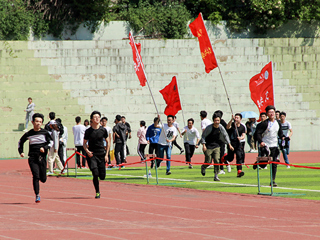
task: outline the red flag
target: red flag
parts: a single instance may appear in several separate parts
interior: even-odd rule
[[[269,105],[273,105],[274,107],[274,100],[273,81],[272,62],[269,62],[261,71],[260,73],[252,77],[250,81],[249,86],[251,94],[251,98],[257,106],[259,110],[260,113],[265,112],[265,108]]]
[[[130,44],[132,48],[134,65],[135,70],[140,82],[141,87],[142,86],[145,86],[146,80],[145,72],[144,71],[144,67],[140,53],[141,51],[141,45],[140,43],[136,44],[132,35],[131,32],[129,34]]]
[[[171,115],[176,115],[178,111],[182,109],[179,95],[177,83],[175,75],[172,79],[171,83],[164,88],[165,89],[160,90],[161,95],[162,94],[165,101],[167,105],[164,112],[166,116]]]
[[[192,33],[195,37],[198,37],[200,48],[202,58],[205,65],[205,71],[208,73],[212,70],[218,66],[212,47],[206,28],[203,21],[202,15],[200,12],[199,15],[189,26],[190,29]]]

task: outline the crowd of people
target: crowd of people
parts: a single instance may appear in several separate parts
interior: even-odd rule
[[[279,162],[281,150],[286,165],[290,169],[288,157],[290,146],[290,140],[293,133],[291,124],[287,121],[285,112],[276,111],[275,106],[268,106],[265,112],[260,114],[260,123],[254,118],[250,118],[246,124],[242,124],[242,113],[237,113],[227,122],[223,120],[223,113],[220,109],[213,113],[212,120],[208,119],[206,111],[200,111],[201,127],[201,135],[194,125],[194,118],[187,119],[187,125],[180,129],[175,116],[169,114],[166,119],[166,123],[162,123],[159,115],[154,118],[153,124],[147,127],[145,121],[140,121],[140,127],[137,132],[138,142],[137,151],[142,161],[146,160],[145,149],[149,145],[148,152],[150,158],[158,157],[156,161],[151,161],[151,168],[160,166],[162,161],[166,159],[166,175],[171,175],[171,154],[173,146],[178,147],[180,154],[185,153],[186,164],[192,169],[192,158],[196,149],[201,145],[204,155],[204,163],[201,167],[201,174],[205,176],[207,168],[214,166],[214,181],[220,181],[219,175],[226,174],[224,167],[231,173],[230,164],[236,157],[237,177],[243,177],[245,172],[241,169],[245,159],[245,137],[250,148],[249,152],[258,152],[258,156],[271,156],[274,162]],[[94,185],[96,193],[96,198],[100,198],[99,179],[104,180],[106,176],[106,168],[118,167],[125,163],[129,151],[127,140],[131,138],[131,127],[124,116],[116,115],[113,128],[108,127],[108,117],[101,117],[101,112],[95,111],[90,114],[90,121],[86,119],[82,126],[80,115],[75,118],[75,124],[72,129],[73,133],[75,150],[82,155],[82,160],[76,153],[76,161],[78,168],[89,168],[92,172]],[[42,126],[45,117],[39,113],[32,114],[35,105],[30,97],[26,111],[27,113],[26,120],[31,120],[34,127],[20,138],[18,150],[20,155],[24,158],[23,145],[29,139],[29,156],[28,161],[33,177],[33,186],[36,197],[36,202],[40,202],[39,187],[39,181],[45,182],[47,175],[53,175],[54,163],[57,167],[60,174],[65,172],[64,167],[66,159],[66,145],[68,137],[68,130],[62,123],[61,119],[56,117],[54,112],[49,113],[49,121],[42,130]],[[277,164],[272,164],[273,181],[272,185],[277,186],[275,181],[277,172]],[[177,143],[177,136],[183,137],[184,149]],[[47,165],[46,157],[48,151],[48,172],[46,171]],[[114,156],[116,164],[110,163]],[[166,158],[163,157],[166,152]]]

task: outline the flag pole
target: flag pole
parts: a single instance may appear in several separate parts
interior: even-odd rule
[[[271,67],[272,77],[272,81],[273,93],[273,97],[274,107],[276,104],[275,99],[275,95],[274,80],[273,65],[272,61],[270,61],[271,63]]]
[[[185,124],[185,120],[184,113],[182,106],[182,103],[180,95],[178,81],[177,80],[177,76],[175,76],[177,85],[178,92],[181,106],[182,115],[183,119],[183,123]],[[189,140],[188,137],[188,135],[186,135],[187,139],[188,140]],[[185,126],[188,126],[188,122],[187,125]],[[186,134],[188,133],[184,133]]]

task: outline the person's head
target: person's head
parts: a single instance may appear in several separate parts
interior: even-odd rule
[[[188,128],[191,129],[192,129],[194,123],[194,119],[193,118],[189,118],[191,119],[188,119],[187,123],[188,121]]]
[[[29,97],[28,100],[28,101],[31,105],[32,102],[32,99],[33,98]]]
[[[122,119],[120,115],[116,115],[115,119],[115,123],[119,123]]]
[[[212,116],[213,122],[215,127],[218,127],[220,123],[221,119],[221,115],[219,113],[217,114],[213,114],[213,118]]]
[[[250,123],[251,122],[255,122],[256,120],[256,118],[249,118]]]
[[[201,120],[202,120],[207,117],[207,112],[205,111],[200,111],[200,116]]]
[[[261,114],[260,112],[260,117],[261,121],[265,121],[267,119],[267,115],[266,112],[262,112]]]
[[[286,118],[286,113],[285,112],[281,112],[280,115],[280,120],[284,122]]]
[[[90,120],[92,123],[93,124],[98,124],[100,123],[101,113],[98,111],[93,111],[90,116]]]
[[[154,118],[154,123],[158,122],[159,120],[159,118],[157,117]]]
[[[126,120],[125,116],[121,116],[121,121],[124,123],[126,123]]]
[[[49,114],[49,118],[50,120],[54,120],[55,118],[55,112],[50,112]]]
[[[174,121],[174,116],[172,115],[168,115],[167,118],[167,122],[169,127],[171,127]]]
[[[56,121],[58,124],[62,124],[62,120],[59,118],[57,118]]]
[[[89,121],[90,120],[86,119],[84,121],[84,126],[88,126],[89,125]]]
[[[236,123],[240,123],[242,119],[242,114],[240,113],[236,113],[235,115],[235,119],[234,117]]]
[[[54,130],[59,131],[58,125],[57,121],[53,120],[52,119],[49,123],[50,128]]]
[[[275,110],[276,119],[280,119],[280,111],[278,109],[276,112]]]
[[[267,106],[265,110],[266,110],[267,115],[270,120],[273,120],[275,117],[275,112],[276,110],[274,106],[272,105],[268,105],[270,106]]]
[[[44,118],[43,114],[39,113],[35,113],[34,115],[33,113],[32,119],[32,123],[34,127],[34,130],[39,130],[41,127],[44,120]]]
[[[75,118],[75,121],[78,125],[81,121],[81,118],[82,117],[78,116]]]
[[[100,121],[100,122],[103,127],[107,127],[106,126],[108,120],[107,117],[102,117]]]
[[[175,123],[176,119],[176,116],[174,116],[173,120]]]
[[[140,121],[140,125],[141,127],[145,127],[146,128],[145,124],[146,125],[145,121],[141,120],[143,121]]]
[[[213,113],[215,114],[219,114],[220,116],[220,120],[223,116],[223,112],[220,110],[218,110]]]

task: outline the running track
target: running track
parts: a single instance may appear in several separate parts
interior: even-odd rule
[[[31,175],[26,160],[0,160],[0,184],[1,188],[0,199],[0,239],[93,239],[97,240],[106,239],[233,239],[320,239],[320,201],[303,200],[264,196],[245,195],[174,188],[162,186],[144,186],[107,182],[100,182],[101,192],[101,199],[94,199],[94,189],[91,181],[69,178],[62,178],[50,177],[46,183],[40,185],[42,202],[38,204],[34,203]],[[305,152],[303,153],[291,153],[291,159],[292,163],[312,162],[317,160],[320,152]],[[249,163],[255,157],[249,157]]]

